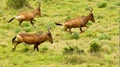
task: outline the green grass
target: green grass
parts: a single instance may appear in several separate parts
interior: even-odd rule
[[[25,7],[16,10],[14,9],[10,9],[6,4],[6,0],[1,0],[0,3],[1,4],[0,9],[0,66],[5,67],[119,67],[119,39],[119,16],[118,11],[120,11],[119,5],[120,1],[118,0],[115,1],[111,0],[104,0],[106,1],[98,0],[48,0],[40,0],[41,2],[42,17],[36,17],[35,20],[36,20],[35,24],[36,28],[32,27],[32,26],[29,21],[28,23],[27,21],[23,22],[23,28],[19,27],[19,24],[17,20],[13,20],[11,23],[7,23],[10,18],[14,17],[17,13],[25,11],[30,11],[32,10]],[[53,35],[54,42],[55,43],[51,44],[47,42],[40,44],[39,49],[41,51],[37,52],[38,51],[31,52],[33,49],[33,45],[28,45],[23,43],[18,45],[16,51],[12,53],[11,49],[13,48],[12,42],[11,44],[11,39],[19,33],[22,32],[34,33],[36,32],[45,31],[47,32],[48,27],[51,27],[51,31]],[[73,29],[71,30],[76,33],[70,34],[69,33],[64,31],[64,27],[62,26],[57,26],[53,23],[55,22],[59,22],[63,24],[65,21],[74,18],[81,16],[85,16],[89,14],[89,10],[88,12],[89,7],[92,7],[95,18],[96,23],[92,23],[91,21],[87,24],[89,28],[86,30],[86,28],[82,28],[86,32],[80,33],[79,28]],[[90,44],[94,41],[98,43],[95,44],[103,45],[100,47],[100,51],[93,53],[89,52],[90,48]],[[30,0],[29,4],[35,7],[36,7],[39,0]],[[73,54],[67,54],[63,53],[64,51],[69,53],[70,51],[69,47],[67,46],[71,46],[74,49]],[[84,52],[79,54],[76,53],[76,51],[80,51],[81,49],[85,51]]]

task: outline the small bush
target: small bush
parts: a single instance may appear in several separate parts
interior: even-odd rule
[[[98,4],[98,8],[103,8],[107,6],[107,2],[103,2]]]
[[[84,57],[74,54],[73,55],[64,57],[64,62],[67,64],[81,64],[86,62],[84,59]]]
[[[17,33],[21,31],[21,29],[19,28],[15,28],[15,33]]]
[[[87,0],[90,1],[94,1],[92,0]]]
[[[63,53],[64,54],[73,54],[74,49],[72,48],[74,47],[69,46],[67,47],[65,47]]]
[[[115,4],[118,6],[120,6],[120,1],[117,2],[117,0]]]
[[[80,54],[84,52],[84,51],[79,48],[76,46],[73,47],[69,46],[67,48],[66,46],[63,50],[63,54]]]
[[[41,48],[40,51],[41,53],[45,53],[48,49],[49,48],[45,46]]]
[[[86,31],[85,37],[96,37],[96,33],[88,31],[87,33]]]
[[[44,25],[46,26],[43,27],[47,28],[52,27],[50,28],[55,28],[55,24],[52,22],[50,22]]]
[[[90,52],[97,52],[101,50],[101,47],[98,41],[96,40],[95,40],[91,42],[90,45]]]
[[[97,18],[98,19],[103,19],[105,16],[106,15],[102,13],[98,15]]]
[[[93,22],[91,22],[87,23],[88,26],[93,24],[91,23]]]
[[[4,13],[2,12],[4,11],[0,10],[0,14]]]
[[[26,5],[28,5],[28,0],[8,0],[7,3],[8,6],[13,8],[18,9]]]
[[[28,52],[29,50],[29,46],[25,44],[24,47],[26,47],[22,50],[25,52]]]
[[[24,29],[25,32],[30,32],[31,30],[31,28],[29,27],[25,28]]]
[[[76,33],[71,34],[70,37],[72,39],[79,39],[79,34],[75,32]]]
[[[106,34],[100,34],[102,35],[98,36],[98,40],[103,40],[104,39],[111,40],[111,39],[110,35]]]

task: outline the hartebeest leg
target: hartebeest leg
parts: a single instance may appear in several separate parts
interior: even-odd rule
[[[35,20],[33,19],[33,21],[37,21]]]
[[[21,25],[23,21],[19,21],[19,26],[22,27]]]
[[[36,48],[38,52],[39,50],[38,46],[37,45]]]
[[[69,28],[69,31],[71,35],[72,33],[71,28]]]
[[[12,50],[15,51],[15,50],[17,46],[20,42],[16,42],[14,45],[13,43],[14,47]]]
[[[34,45],[34,49],[33,52],[36,48],[37,52],[38,50],[39,52],[38,45]]]
[[[32,25],[33,27],[34,25],[34,24],[32,20],[30,20],[30,21]]]
[[[82,31],[82,27],[80,27],[81,34],[83,32],[85,31]]]
[[[90,28],[89,27],[85,25],[84,27]]]
[[[65,25],[64,27],[64,31],[67,31],[67,27]]]
[[[89,27],[85,25],[84,27],[88,27],[87,28],[86,31]]]

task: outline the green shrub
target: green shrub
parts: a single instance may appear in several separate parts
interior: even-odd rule
[[[106,15],[102,13],[98,15],[97,14],[97,19],[103,19],[105,16]]]
[[[74,49],[72,48],[74,47],[69,46],[67,47],[65,47],[63,51],[63,54],[73,54]]]
[[[69,47],[65,47],[63,50],[63,54],[79,54],[79,56],[82,52],[83,54],[83,50],[82,50],[76,46],[71,47],[73,46],[71,46],[67,46]]]
[[[23,26],[25,27],[29,27],[31,25],[28,23],[24,23]]]
[[[115,4],[118,6],[120,6],[120,1],[117,2],[117,0]]]
[[[50,28],[55,28],[55,24],[52,22],[47,22],[49,23],[45,23],[44,27],[47,28],[52,27]]]
[[[98,4],[98,8],[103,8],[107,6],[107,2],[103,2]]]
[[[86,31],[85,37],[96,37],[96,33],[88,31],[89,32]]]
[[[21,29],[19,28],[15,28],[15,33],[17,33],[21,31]]]
[[[94,1],[92,0],[87,0],[90,1]]]
[[[87,23],[88,26],[93,24],[91,23],[93,22],[91,22]]]
[[[30,32],[32,29],[29,27],[25,28],[24,29],[25,32]]]
[[[0,8],[0,14],[4,13],[3,12]]]
[[[29,48],[29,46],[25,44],[24,43],[24,47],[23,51],[26,52],[30,51]]]
[[[13,8],[18,9],[26,5],[28,5],[28,0],[8,0],[7,3],[8,6]]]
[[[100,34],[102,35],[98,36],[98,40],[105,40],[103,39],[111,40],[111,39],[110,35],[106,34]]]
[[[83,57],[79,55],[74,54],[70,56],[65,56],[64,58],[64,62],[67,64],[81,64],[86,62],[84,58],[85,57]]]
[[[49,48],[45,46],[41,48],[40,47],[40,51],[41,53],[45,53],[48,49]]]
[[[101,50],[101,47],[98,41],[99,40],[93,40],[90,44],[90,52],[97,52]]]
[[[79,39],[79,34],[75,32],[76,33],[71,34],[70,37],[72,39]]]

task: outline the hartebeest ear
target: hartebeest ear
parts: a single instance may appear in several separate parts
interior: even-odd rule
[[[51,27],[48,28],[48,33],[50,33]]]
[[[41,3],[39,1],[38,3],[39,5],[37,6],[41,7]]]
[[[93,9],[94,8],[90,8],[89,10],[91,14],[93,10]]]

